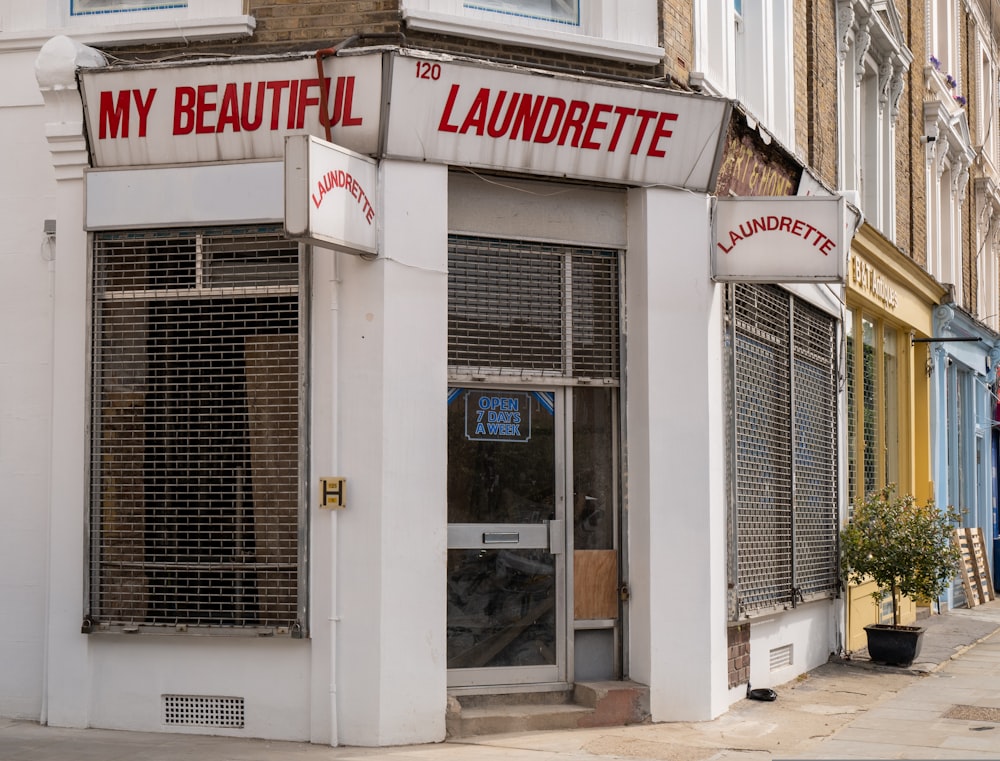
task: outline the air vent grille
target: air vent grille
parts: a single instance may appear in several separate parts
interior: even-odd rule
[[[770,670],[774,671],[793,665],[793,648],[791,643],[783,646],[776,648],[770,650]]]
[[[163,722],[168,725],[179,725],[224,728],[244,728],[244,698],[238,697],[198,696],[186,695],[163,695]]]

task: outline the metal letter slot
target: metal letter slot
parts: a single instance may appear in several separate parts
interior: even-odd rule
[[[483,544],[517,543],[521,540],[519,532],[483,532]]]

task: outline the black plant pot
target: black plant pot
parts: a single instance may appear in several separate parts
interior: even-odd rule
[[[875,662],[890,665],[906,667],[910,666],[920,651],[923,636],[925,629],[921,627],[876,624],[864,627],[867,635],[869,657]]]

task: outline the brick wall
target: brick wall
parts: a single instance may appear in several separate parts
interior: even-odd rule
[[[913,61],[910,67],[899,104],[899,113],[896,129],[896,245],[922,266],[926,266],[927,225],[926,220],[927,199],[926,194],[926,149],[919,139],[924,133],[923,116],[924,69],[929,60],[925,37],[925,11],[923,3],[897,3],[896,7],[900,11],[904,38],[913,55]]]
[[[631,78],[645,81],[662,79],[665,75],[663,65],[644,66],[515,46],[457,36],[436,35],[408,30],[403,22],[398,0],[248,0],[248,13],[256,19],[256,29],[252,37],[233,40],[179,44],[123,46],[115,49],[115,55],[125,59],[146,60],[159,58],[168,53],[214,53],[244,55],[313,50],[333,46],[354,35],[402,35],[397,39],[362,40],[357,44],[402,44],[404,39],[411,46],[451,53],[493,58],[515,63],[553,67],[583,74]],[[689,53],[678,53],[676,57],[689,62]],[[686,87],[687,77],[684,71],[683,82]]]
[[[692,9],[693,5],[690,1],[676,0],[660,0],[660,44],[665,49],[664,64],[664,75],[686,87],[688,83],[690,72],[694,64],[694,33]]]
[[[795,108],[796,142],[799,156],[823,180],[831,187],[838,187],[838,133],[837,70],[838,64],[835,4],[824,0],[797,0],[794,4],[794,30]]]
[[[735,626],[730,626],[727,631],[728,647],[728,661],[729,687],[732,688],[749,682],[750,664],[750,624],[742,624]]]

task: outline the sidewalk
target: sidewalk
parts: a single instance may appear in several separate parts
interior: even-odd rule
[[[612,759],[669,759],[673,761],[882,758],[1000,759],[1000,603],[999,599],[971,610],[959,609],[920,622],[928,627],[919,661],[909,670],[877,666],[862,657],[828,663],[788,684],[776,687],[778,698],[773,702],[740,701],[717,720],[488,736],[438,744],[373,749],[171,734],[50,728],[27,722],[0,720],[0,761],[331,761],[602,761]]]

